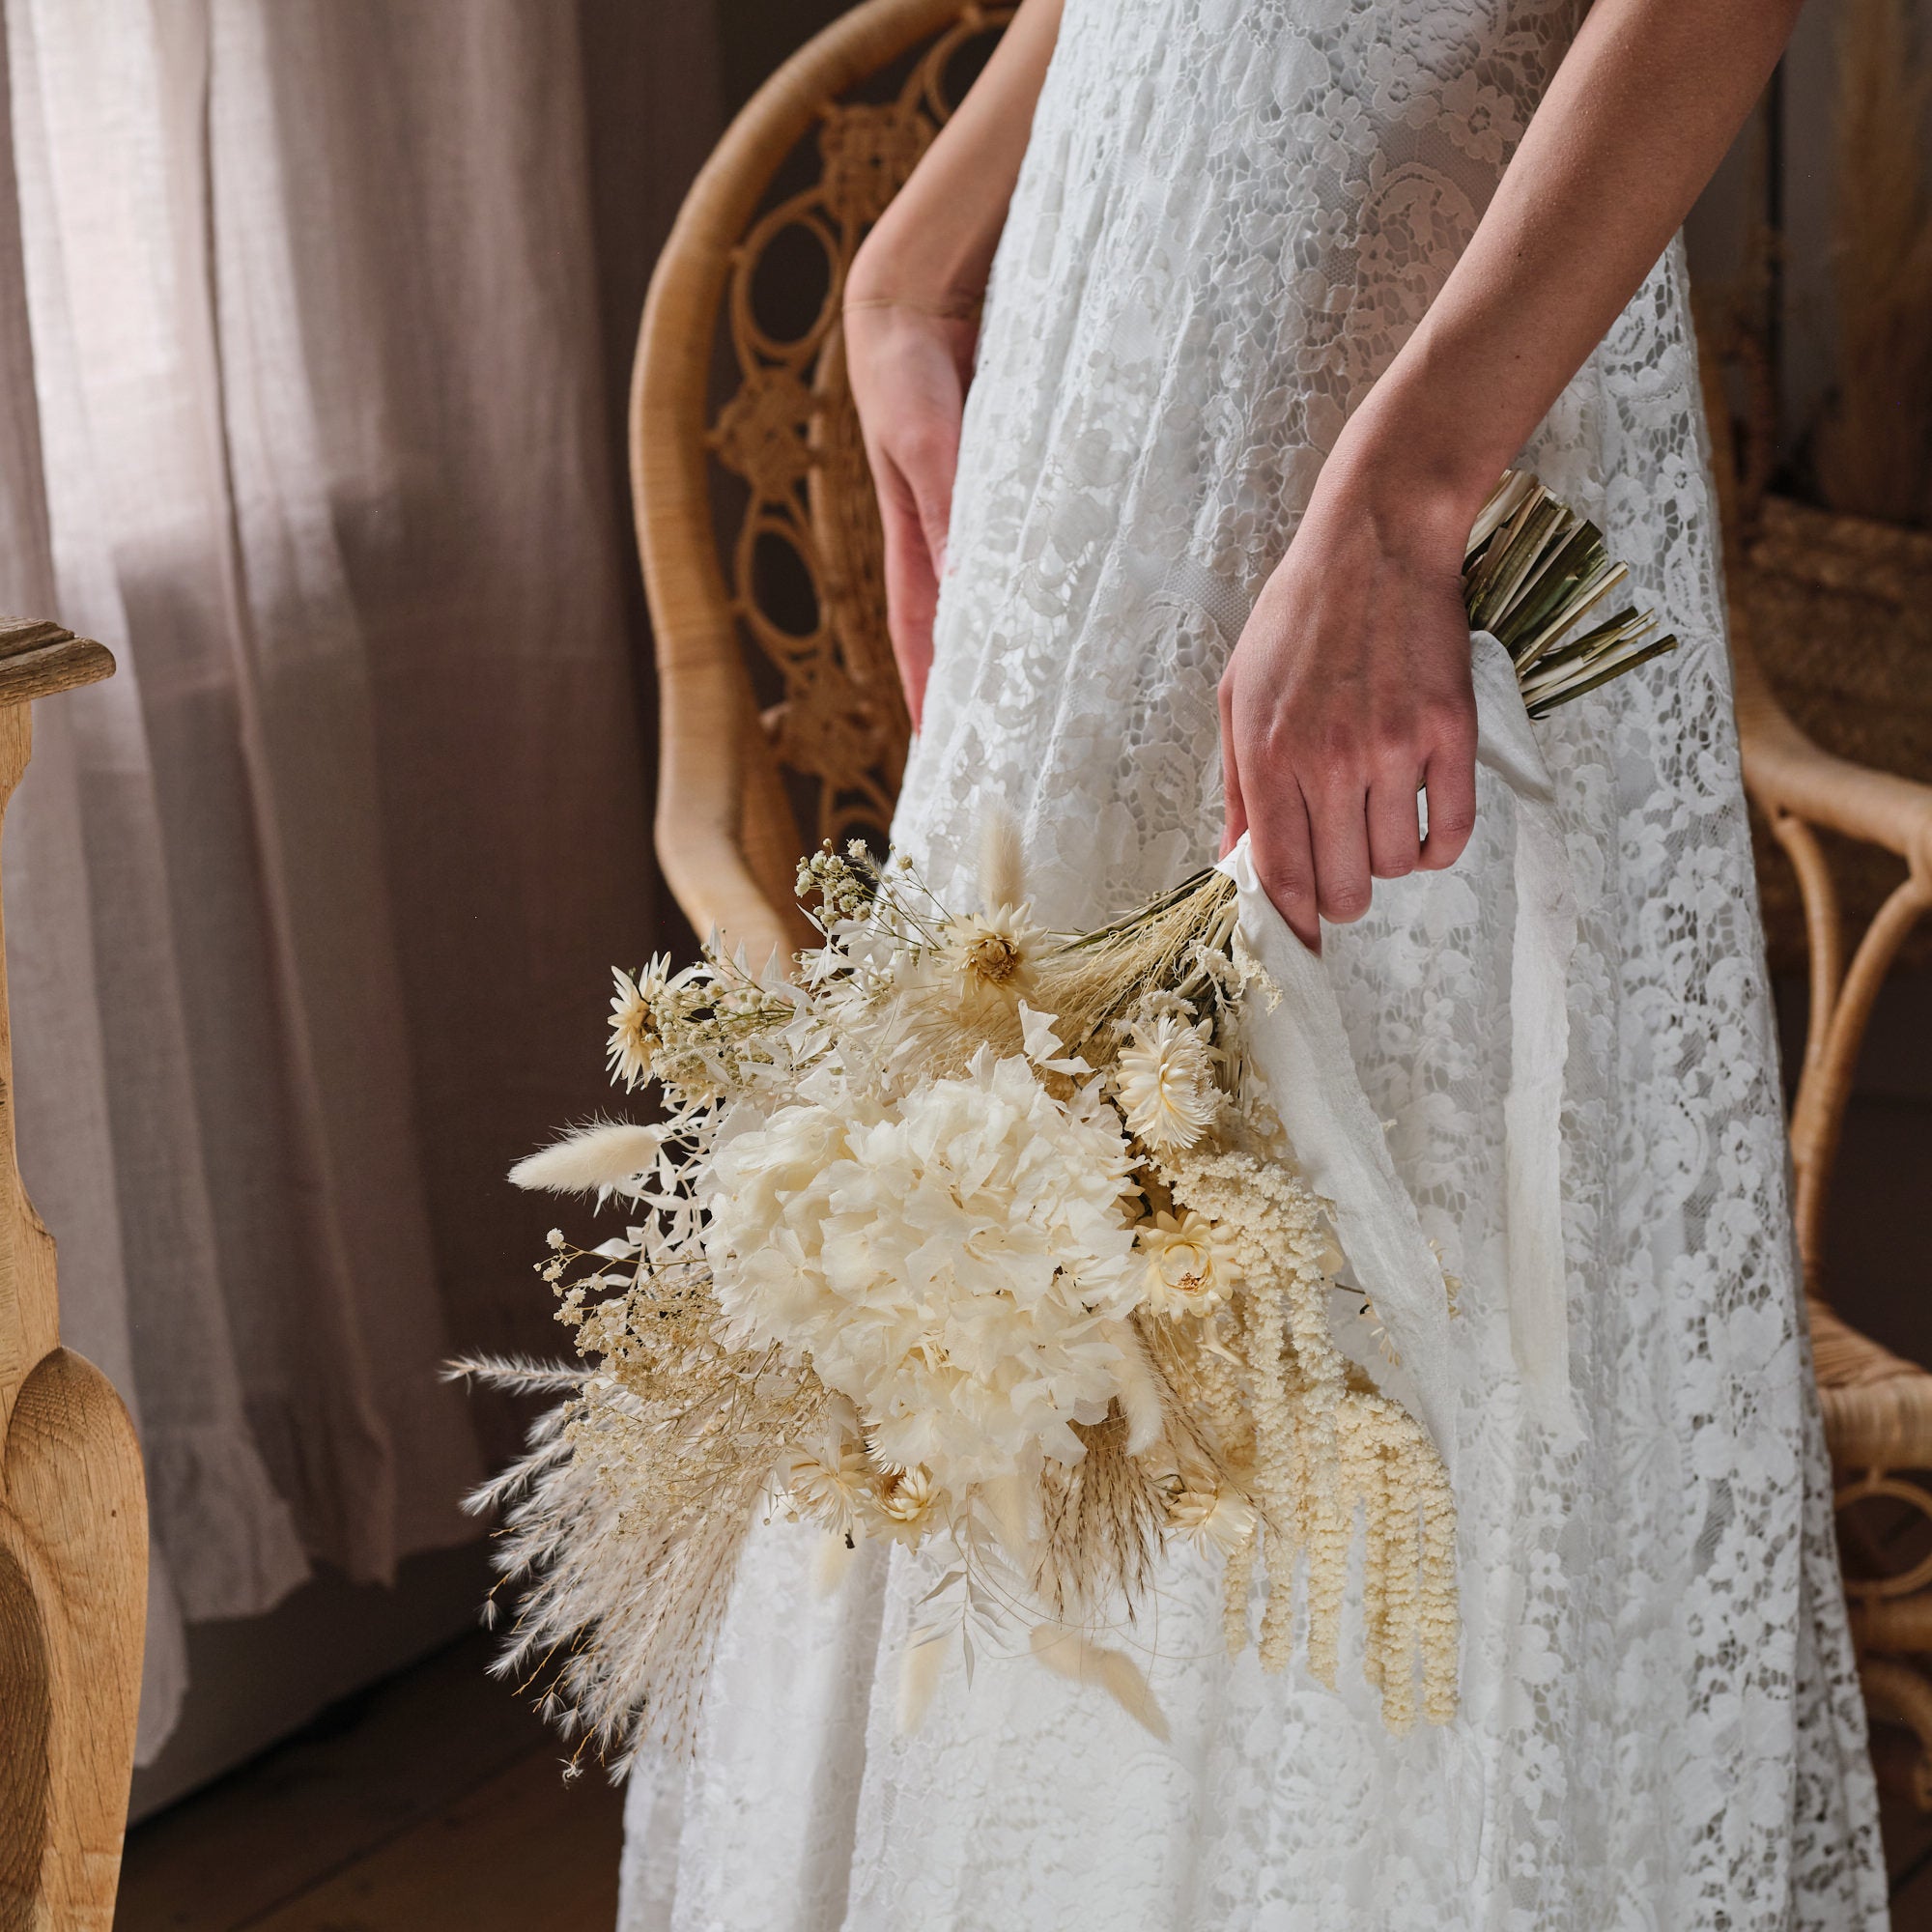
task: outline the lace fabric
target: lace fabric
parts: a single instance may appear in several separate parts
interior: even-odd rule
[[[1683,648],[1537,727],[1556,786],[1578,905],[1561,1157],[1572,1375],[1584,1439],[1559,1449],[1524,1412],[1509,1346],[1503,1263],[1513,822],[1495,780],[1479,774],[1479,830],[1455,869],[1379,885],[1368,919],[1329,933],[1325,952],[1361,1073],[1429,1233],[1463,1284],[1456,1322],[1463,1713],[1451,1727],[1389,1737],[1345,1646],[1340,1690],[1224,1657],[1216,1578],[1181,1555],[1133,1632],[1174,1732],[1166,1744],[1024,1659],[950,1666],[922,1728],[899,1735],[896,1672],[933,1572],[905,1551],[869,1552],[829,1595],[813,1586],[809,1537],[775,1526],[754,1538],[726,1632],[698,1761],[635,1783],[624,1932],[660,1928],[1866,1928],[1886,1923],[1883,1868],[1788,1224],[1783,1121],[1730,700],[1719,562],[1681,249],[1671,248],[1524,453],[1547,483],[1601,524]],[[968,414],[924,735],[913,750],[895,833],[941,893],[968,899],[980,813],[996,798],[1017,812],[1039,911],[1056,926],[1089,924],[1212,859],[1221,820],[1215,681],[1252,598],[1282,553],[1338,427],[1414,326],[1467,239],[1575,24],[1568,0],[1070,0],[998,258]]]

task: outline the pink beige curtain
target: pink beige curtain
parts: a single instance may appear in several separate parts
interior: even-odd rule
[[[59,1245],[66,1337],[109,1371],[134,1406],[149,1461],[156,1556],[142,1753],[159,1745],[185,1690],[181,1621],[258,1612],[323,1563],[380,1579],[407,1553],[475,1534],[456,1501],[487,1459],[469,1403],[436,1373],[454,1347],[556,1346],[530,1266],[545,1221],[500,1183],[505,1166],[552,1126],[599,1105],[600,1009],[611,961],[638,961],[655,938],[640,695],[607,372],[624,353],[600,319],[580,9],[502,0],[4,0],[9,178],[0,196],[0,608],[53,616],[115,648],[118,677],[40,707],[33,768],[8,821],[4,873],[23,1171]]]

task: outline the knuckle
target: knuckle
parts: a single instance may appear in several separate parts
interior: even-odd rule
[[[1348,923],[1360,919],[1369,909],[1371,895],[1368,884],[1351,882],[1325,890],[1321,895],[1322,914],[1333,923]]]
[[[1352,779],[1360,773],[1364,762],[1364,737],[1354,720],[1343,718],[1323,722],[1312,734],[1309,750],[1313,763],[1324,775]]]
[[[939,466],[943,460],[946,446],[944,439],[929,422],[916,420],[901,427],[896,439],[896,452],[901,463],[907,469],[924,471]]]
[[[1313,881],[1307,870],[1294,863],[1269,859],[1263,862],[1259,869],[1264,887],[1269,898],[1277,904],[1300,904],[1312,902],[1314,897]]]
[[[1477,736],[1477,723],[1473,702],[1459,697],[1432,699],[1425,708],[1422,717],[1423,736],[1433,745],[1455,751],[1459,755],[1466,750],[1472,757]]]
[[[1376,776],[1383,778],[1405,777],[1412,780],[1425,762],[1423,738],[1411,728],[1391,728],[1378,735],[1371,761]]]

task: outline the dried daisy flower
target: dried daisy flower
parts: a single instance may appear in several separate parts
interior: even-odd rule
[[[1116,1091],[1128,1128],[1146,1145],[1159,1151],[1179,1151],[1195,1145],[1211,1122],[1217,1102],[1209,1051],[1195,1028],[1171,1011],[1135,1023],[1116,1061]]]
[[[1203,1550],[1212,1548],[1231,1557],[1253,1537],[1258,1519],[1252,1504],[1238,1494],[1225,1490],[1208,1491],[1184,1489],[1167,1503],[1168,1527]]]
[[[669,959],[661,953],[634,977],[613,968],[614,994],[611,1006],[608,1063],[613,1082],[621,1079],[629,1092],[649,1081],[655,1071],[655,1055],[665,1040],[658,1008],[669,987]]]
[[[928,1473],[923,1466],[893,1473],[887,1486],[882,1486],[873,1493],[873,1526],[896,1541],[916,1546],[932,1526],[938,1494]]]
[[[784,1477],[784,1501],[793,1515],[810,1520],[835,1532],[850,1536],[861,1526],[871,1498],[875,1473],[862,1448],[848,1442],[842,1448],[819,1454],[801,1452],[794,1455]]]
[[[1035,957],[1040,935],[1026,918],[1024,909],[1003,906],[988,915],[963,915],[949,922],[941,934],[940,958],[943,970],[955,977],[969,994],[991,995],[1013,1002],[1031,989]]]
[[[1159,1315],[1204,1315],[1223,1301],[1242,1282],[1234,1233],[1198,1210],[1185,1209],[1179,1218],[1164,1210],[1136,1230],[1138,1247],[1147,1263],[1144,1308]]]

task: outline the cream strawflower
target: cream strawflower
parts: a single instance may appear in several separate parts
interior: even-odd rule
[[[1033,981],[1034,954],[1041,934],[1025,917],[1024,910],[1005,905],[989,915],[965,915],[950,920],[942,931],[939,954],[943,968],[955,976],[968,994],[992,995],[1011,1000],[1029,991]]]
[[[656,1007],[668,990],[669,975],[668,955],[659,954],[635,978],[613,968],[615,992],[611,1005],[610,1038],[607,1061],[613,1080],[621,1079],[630,1091],[652,1078],[655,1053],[663,1041]]]
[[[1132,1158],[1114,1112],[1083,1091],[1065,1104],[1047,1094],[1025,1060],[980,1050],[965,1077],[938,1079],[895,1100],[830,1089],[725,1140],[713,1156],[712,1216],[703,1240],[732,1342],[810,1360],[820,1380],[856,1404],[876,1461],[904,1469],[925,1468],[934,1486],[957,1497],[975,1483],[1037,1469],[1044,1455],[1076,1463],[1085,1448],[1070,1424],[1100,1422],[1133,1372],[1111,1324],[1141,1300],[1143,1272],[1123,1204]]]
[[[1145,1306],[1150,1312],[1164,1315],[1200,1315],[1213,1309],[1240,1281],[1235,1231],[1190,1208],[1179,1219],[1164,1210],[1137,1230],[1140,1250],[1146,1261]]]
[[[1128,1128],[1150,1147],[1163,1151],[1193,1147],[1211,1122],[1217,1099],[1208,1051],[1194,1028],[1171,1012],[1134,1025],[1114,1065],[1116,1089]]]
[[[784,1477],[785,1499],[798,1515],[817,1522],[835,1532],[849,1535],[860,1526],[871,1498],[875,1473],[862,1448],[849,1444],[838,1450],[828,1448],[819,1454],[803,1451],[794,1454]]]
[[[1169,1527],[1201,1548],[1211,1547],[1231,1555],[1250,1539],[1257,1524],[1257,1513],[1246,1499],[1229,1491],[1183,1490],[1166,1505]]]
[[[915,1468],[897,1473],[889,1487],[874,1493],[875,1527],[907,1546],[916,1546],[932,1525],[937,1492],[925,1468]]]

